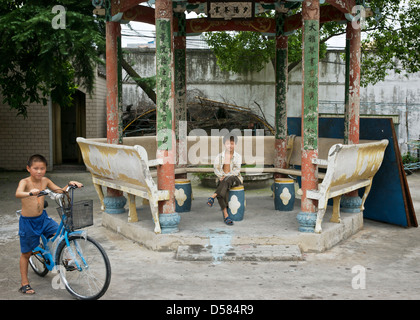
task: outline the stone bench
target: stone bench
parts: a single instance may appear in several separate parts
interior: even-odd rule
[[[84,163],[92,176],[93,184],[98,194],[103,210],[105,209],[102,186],[107,187],[127,193],[129,204],[129,222],[134,222],[138,221],[135,199],[136,195],[148,200],[155,226],[154,233],[161,233],[161,229],[158,214],[158,201],[164,200],[168,200],[170,196],[168,190],[158,190],[157,186],[151,175],[150,168],[162,164],[160,160],[148,160],[148,155],[146,149],[139,145],[133,146],[120,145],[110,144],[92,141],[78,137],[77,142],[81,151]]]
[[[362,200],[360,211],[364,211],[364,204],[372,186],[372,181],[374,176],[381,166],[384,156],[385,150],[388,144],[388,140],[384,139],[382,141],[352,145],[335,144],[329,149],[328,156],[328,160],[313,159],[314,164],[328,166],[324,179],[318,186],[318,190],[307,190],[306,197],[310,199],[318,200],[318,208],[315,228],[315,232],[318,233],[322,232],[321,224],[326,210],[328,199],[333,198],[333,214],[330,222],[340,222],[340,201],[342,195],[359,189],[365,186],[365,191]]]

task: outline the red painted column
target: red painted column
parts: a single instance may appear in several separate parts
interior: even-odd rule
[[[120,117],[119,107],[118,62],[119,39],[121,36],[121,28],[119,22],[106,21],[106,74],[107,100],[107,143],[114,144],[118,144],[120,139],[120,127],[119,125]],[[104,200],[105,208],[105,212],[110,213],[124,213],[125,211],[124,207],[126,203],[126,199],[121,191],[109,188],[107,188],[107,195]]]
[[[119,142],[119,122],[118,89],[118,38],[121,37],[121,30],[120,23],[108,21],[106,24],[106,75],[107,97],[107,143],[118,144]]]
[[[349,88],[349,106],[348,117],[349,121],[348,130],[348,144],[359,144],[360,120],[359,121],[360,110],[360,69],[361,47],[361,29],[352,27],[352,23],[348,22],[347,27],[347,37],[350,41],[350,57]]]
[[[346,57],[348,65],[348,70],[346,73],[348,84],[348,88],[346,88],[346,95],[345,99],[346,103],[345,108],[345,123],[344,142],[347,144],[359,144],[360,120],[360,69],[361,47],[361,30],[360,25],[354,22],[347,22],[346,39],[346,53],[350,56]],[[362,200],[358,195],[358,191],[357,190],[343,196],[341,200],[341,210],[344,212],[359,212]]]

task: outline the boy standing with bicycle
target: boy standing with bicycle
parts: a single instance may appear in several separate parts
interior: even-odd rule
[[[19,291],[25,294],[33,294],[36,292],[29,286],[28,273],[28,269],[29,259],[32,253],[32,250],[38,246],[41,233],[48,238],[54,235],[58,229],[58,225],[54,220],[49,217],[44,209],[44,196],[35,197],[43,190],[47,188],[54,191],[59,190],[65,191],[67,187],[61,188],[56,185],[48,178],[45,175],[47,168],[47,160],[41,155],[37,154],[30,157],[27,164],[27,170],[30,176],[20,181],[16,191],[16,198],[20,198],[22,205],[21,216],[19,222],[19,231],[21,250],[20,264],[21,282],[21,287]],[[83,187],[82,183],[75,181],[70,181],[68,185],[75,185],[78,187]]]

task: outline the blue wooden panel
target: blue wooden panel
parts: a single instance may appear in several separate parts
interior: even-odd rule
[[[389,144],[385,152],[384,159],[380,169],[374,177],[371,191],[365,203],[364,217],[374,220],[381,221],[406,227],[412,225],[408,220],[408,209],[405,202],[410,201],[409,190],[405,190],[404,185],[405,176],[401,178],[399,151],[393,126],[392,119],[388,118],[360,118],[360,139],[373,140],[389,139]],[[343,139],[344,127],[344,118],[319,118],[319,137]],[[288,126],[289,134],[301,135],[301,118],[288,118]],[[417,226],[414,211],[410,214],[414,215],[414,226]],[[362,196],[364,188],[359,192]],[[408,204],[412,206],[412,203]]]

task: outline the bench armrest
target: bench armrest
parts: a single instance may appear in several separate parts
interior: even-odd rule
[[[322,159],[315,158],[317,159],[312,159],[312,163],[318,165],[327,166],[328,164],[328,160]]]
[[[155,159],[153,160],[149,160],[148,162],[148,166],[150,167],[154,167],[159,165],[163,165],[163,159]]]

